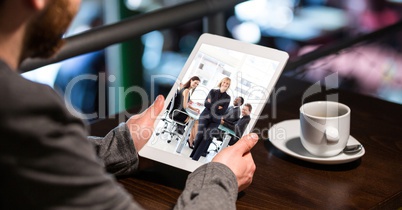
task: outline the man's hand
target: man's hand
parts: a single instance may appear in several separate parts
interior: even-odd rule
[[[222,117],[221,120],[220,124],[224,124],[224,119]]]
[[[129,118],[126,123],[130,131],[131,136],[134,142],[135,147],[137,152],[145,145],[152,135],[154,128],[154,124],[155,120],[163,109],[164,101],[164,97],[160,94],[156,99],[154,103],[146,110],[140,114],[135,115]]]
[[[234,173],[237,179],[238,184],[239,192],[245,189],[251,184],[256,167],[252,157],[250,151],[258,141],[258,135],[253,133],[248,135],[247,135],[240,139],[237,143],[232,146],[228,147],[224,149],[213,158],[212,162],[218,162],[223,164],[229,167]]]

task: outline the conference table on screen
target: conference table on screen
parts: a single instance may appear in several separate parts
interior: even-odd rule
[[[247,189],[239,193],[236,204],[238,209],[370,209],[396,209],[402,206],[402,105],[389,102],[345,90],[333,89],[321,93],[317,93],[303,99],[304,92],[312,85],[303,81],[281,76],[271,97],[262,112],[262,117],[257,122],[255,128],[260,130],[260,139],[256,145],[251,151],[257,168],[254,175],[253,182]],[[361,157],[351,162],[336,164],[315,163],[291,156],[274,146],[268,138],[268,131],[272,126],[285,120],[295,119],[299,118],[299,108],[301,104],[309,101],[326,100],[328,96],[336,94],[338,101],[349,106],[352,110],[350,134],[364,146],[365,154]],[[171,209],[175,204],[184,187],[188,172],[146,159],[141,158],[140,163],[142,169],[135,175],[127,177],[119,177],[118,180],[137,202],[147,209]],[[119,117],[101,120],[91,125],[91,135],[102,136],[118,124]]]
[[[179,138],[178,143],[177,141],[176,152],[180,154],[183,148],[187,142],[188,138],[187,138],[189,135],[195,123],[195,121],[199,119],[199,113],[197,113],[194,111],[188,108],[186,110],[187,115],[190,117],[184,132],[182,136],[186,138]]]

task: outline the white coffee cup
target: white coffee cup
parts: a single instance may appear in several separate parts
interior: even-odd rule
[[[350,119],[351,111],[349,107],[343,104],[337,102],[323,101],[317,101],[304,104],[300,107],[301,143],[307,151],[313,155],[324,157],[334,156],[340,153],[345,147],[350,135]]]

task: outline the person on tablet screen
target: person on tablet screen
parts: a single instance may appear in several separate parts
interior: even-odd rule
[[[1,92],[0,115],[0,166],[2,170],[0,182],[0,209],[14,209],[143,209],[130,194],[124,190],[111,174],[116,176],[133,174],[139,170],[138,152],[147,142],[152,134],[155,120],[164,107],[164,96],[158,96],[153,104],[141,114],[134,115],[111,131],[104,137],[87,137],[88,133],[85,123],[70,113],[57,93],[48,86],[28,81],[19,74],[17,69],[26,58],[50,58],[63,46],[63,35],[79,8],[80,0],[0,0],[0,88]],[[187,183],[174,209],[236,209],[237,192],[245,189],[251,182],[256,167],[249,151],[256,144],[258,137],[255,133],[243,138],[235,145],[222,151],[211,162],[200,167],[188,176]],[[85,42],[78,46],[85,47]]]
[[[230,140],[229,145],[232,145],[236,143],[240,136],[241,137],[242,136],[246,128],[250,121],[250,116],[252,108],[251,104],[247,103],[243,106],[241,113],[242,113],[242,117],[234,124],[231,123],[222,119],[221,122],[222,125],[234,131],[236,135],[237,136],[232,136]]]
[[[237,96],[233,102],[233,106],[230,106],[226,111],[224,115],[221,120],[225,121],[228,124],[234,125],[240,118],[241,110],[241,106],[242,106],[244,102],[244,98],[240,96],[238,98]]]
[[[170,114],[170,117],[174,120],[183,123],[183,124],[188,122],[190,118],[186,113],[186,109],[190,109],[197,113],[201,112],[200,111],[199,109],[194,107],[189,103],[191,95],[199,84],[201,79],[197,76],[193,76],[184,84],[182,86],[178,91],[176,96],[174,99],[174,103],[173,108]],[[179,133],[179,134],[183,134],[184,132],[185,127],[179,124],[177,124],[177,129]]]
[[[210,137],[217,129],[220,123],[221,119],[226,111],[229,105],[231,97],[225,92],[230,88],[231,79],[225,76],[218,85],[218,89],[212,89],[207,96],[204,103],[205,108],[201,114],[199,118],[199,123],[194,149],[190,155],[193,160],[198,160],[202,156],[206,156],[207,152],[209,146],[212,141]]]

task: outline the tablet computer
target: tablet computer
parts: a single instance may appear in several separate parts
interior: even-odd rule
[[[230,85],[226,92],[230,97],[229,106],[235,105],[233,101],[239,96],[244,100],[243,107],[246,103],[252,106],[249,122],[242,135],[248,134],[252,130],[262,111],[289,57],[286,52],[262,46],[252,44],[212,34],[203,34],[199,39],[187,60],[181,72],[166,99],[164,109],[158,117],[155,123],[155,129],[152,136],[148,142],[139,152],[140,156],[191,172],[200,166],[211,161],[216,154],[226,147],[230,138],[239,133],[230,129],[220,126],[222,140],[218,138],[213,138],[206,155],[201,157],[196,161],[189,156],[194,151],[188,145],[187,141],[191,133],[203,132],[203,130],[197,131],[200,114],[206,109],[207,97],[211,90],[219,90],[218,86],[221,81],[230,78]],[[179,109],[174,104],[182,103],[184,100],[174,100],[183,95],[182,86],[195,76],[199,78],[199,83],[197,87],[190,90],[188,104],[200,112],[189,109]],[[185,120],[179,120],[171,116],[177,116],[172,112],[180,113]]]

